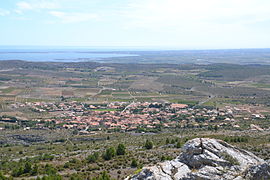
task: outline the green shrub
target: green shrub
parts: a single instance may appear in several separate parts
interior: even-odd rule
[[[138,167],[138,163],[136,159],[133,159],[131,163],[131,167],[134,168]]]
[[[55,175],[56,175],[57,171],[52,165],[48,164],[46,164],[44,170],[46,174],[50,176]]]
[[[116,154],[115,148],[113,147],[109,147],[111,148],[106,149],[106,151],[103,155],[103,159],[106,160],[111,160]]]
[[[176,144],[176,148],[181,148],[182,146],[182,144],[179,140]]]
[[[31,171],[31,175],[34,176],[38,174],[38,166],[39,165],[35,164]]]
[[[103,171],[102,174],[97,177],[92,178],[92,180],[111,180],[111,179],[107,172],[105,171]]]
[[[72,176],[71,174],[70,180],[82,180],[85,179],[78,174],[73,174]]]
[[[32,171],[32,164],[30,162],[26,162],[24,168],[24,174],[29,173]]]
[[[237,159],[236,159],[230,155],[226,152],[222,152],[222,154],[221,154],[223,158],[227,161],[232,165],[240,165]]]
[[[51,161],[55,158],[53,157],[55,156],[47,154],[43,154],[43,155],[39,157],[39,160],[47,161]]]
[[[21,166],[18,168],[13,169],[12,174],[12,176],[17,177],[21,176],[24,172],[24,168]]]
[[[117,155],[125,155],[126,151],[126,146],[125,148],[124,144],[119,144],[117,148],[117,152],[116,150]]]
[[[164,156],[164,154],[161,158],[161,161],[172,160],[173,158],[169,156]]]
[[[88,163],[94,163],[98,160],[99,156],[99,153],[97,152],[92,153],[94,154],[89,155],[86,159]]]
[[[0,180],[8,180],[8,178],[3,175],[1,171],[0,173]]]
[[[153,142],[148,140],[146,140],[144,147],[147,149],[152,149],[153,147]]]

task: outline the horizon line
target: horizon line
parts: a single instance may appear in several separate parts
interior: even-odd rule
[[[193,51],[199,50],[197,51],[204,50],[243,50],[270,49],[270,47],[251,47],[227,48],[188,48],[173,46],[101,46],[86,46],[68,45],[0,45],[0,49],[3,48],[40,48],[44,47],[53,48],[99,48],[105,50],[109,48],[111,48],[115,50],[122,50],[120,49],[127,50],[131,50],[132,52],[132,48],[136,48],[133,50],[150,50],[169,51],[176,51],[195,50]]]

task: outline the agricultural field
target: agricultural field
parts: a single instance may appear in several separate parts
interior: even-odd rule
[[[64,179],[91,179],[109,176],[113,179],[123,179],[129,175],[139,172],[143,166],[150,166],[162,161],[174,159],[180,152],[180,148],[187,140],[197,137],[210,137],[222,139],[232,144],[252,152],[265,159],[269,159],[270,133],[270,66],[266,65],[206,64],[159,64],[95,63],[91,62],[77,63],[48,63],[16,61],[6,62],[0,60],[0,180],[2,175],[8,178],[21,179],[55,178]]]

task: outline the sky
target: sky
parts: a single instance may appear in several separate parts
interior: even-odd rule
[[[270,0],[2,0],[0,3],[0,45],[35,46],[72,46],[115,47],[154,47],[184,49],[206,49],[251,48],[270,48]]]

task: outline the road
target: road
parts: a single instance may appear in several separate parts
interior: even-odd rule
[[[198,105],[202,105],[207,102],[208,102],[212,99],[216,97],[215,95],[208,92],[201,91],[197,90],[197,88],[196,87],[192,87],[190,90],[190,91],[194,91],[199,92],[207,96],[208,96],[208,98],[199,102]]]

